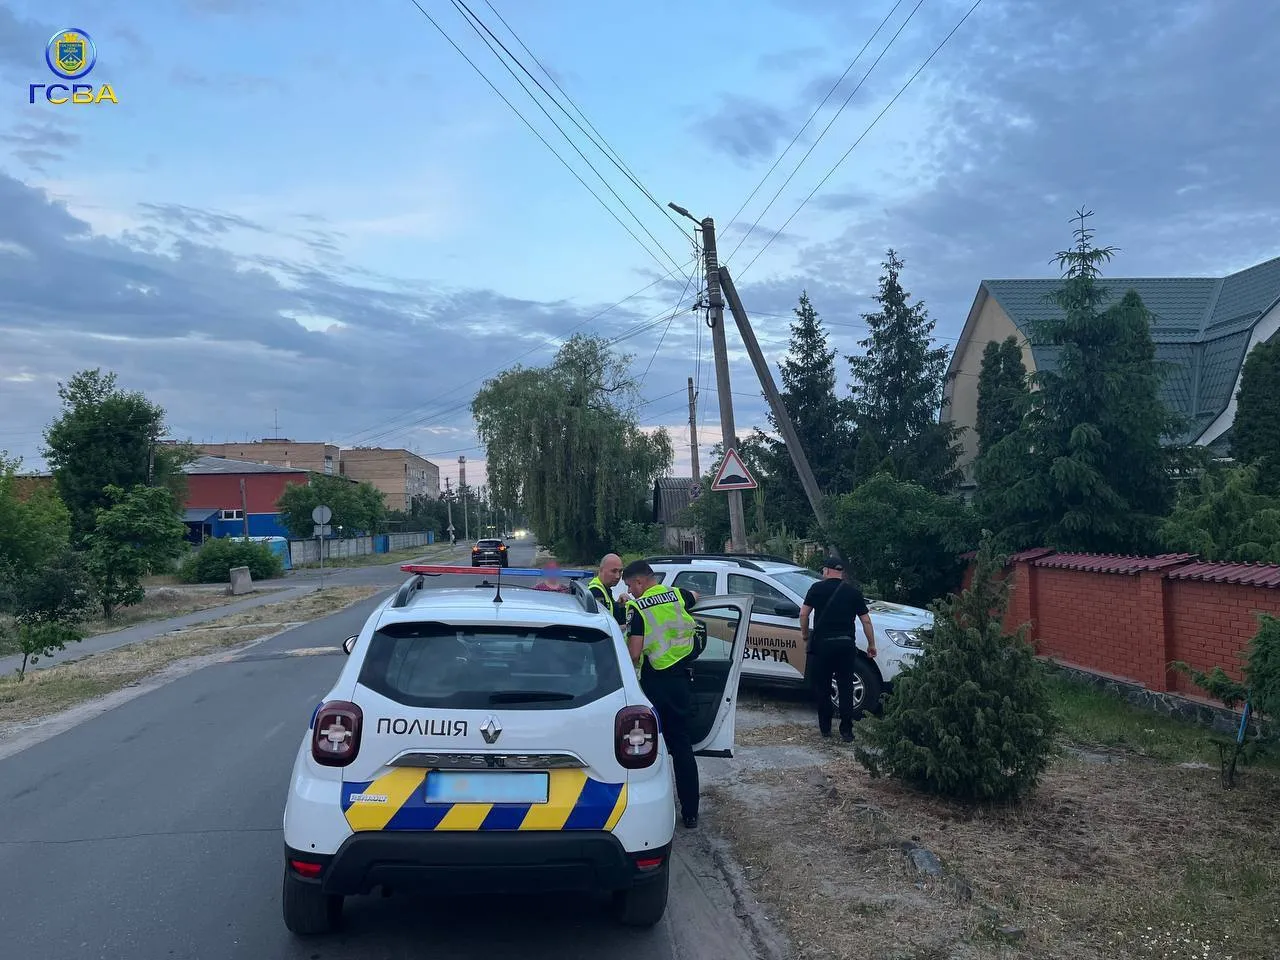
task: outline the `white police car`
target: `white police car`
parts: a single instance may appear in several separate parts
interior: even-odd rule
[[[316,709],[296,758],[284,816],[283,914],[286,927],[298,934],[326,933],[340,917],[344,898],[373,892],[445,888],[457,893],[610,892],[620,921],[641,927],[656,924],[665,913],[675,812],[669,761],[650,702],[642,693],[619,627],[575,578],[568,594],[512,586],[509,577],[542,576],[541,570],[405,566],[414,576],[371,614],[360,633],[343,644],[350,657],[332,689]],[[737,688],[752,605],[748,597],[713,597],[693,608],[708,636],[694,664],[696,752],[732,757]],[[426,575],[465,574],[487,578],[481,583],[424,590]],[[570,579],[588,575],[582,571],[564,571]]]

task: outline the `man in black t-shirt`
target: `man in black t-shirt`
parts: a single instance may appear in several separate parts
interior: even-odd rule
[[[834,710],[830,693],[833,676],[838,692],[841,737],[846,743],[853,740],[853,678],[859,654],[855,640],[856,621],[861,623],[867,642],[867,656],[875,658],[877,653],[874,630],[865,598],[858,587],[844,578],[844,564],[837,556],[825,559],[822,573],[823,579],[809,588],[800,610],[799,619],[801,634],[809,658],[816,665],[812,673],[813,693],[816,698],[820,733],[825,737],[830,737]],[[812,638],[810,632],[810,615],[814,615]]]

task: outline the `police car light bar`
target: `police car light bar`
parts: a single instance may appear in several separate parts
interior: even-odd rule
[[[490,566],[461,566],[418,564],[404,564],[399,568],[404,572],[429,576],[454,575],[466,575],[503,578],[515,576],[554,577],[569,579],[579,579],[593,577],[595,572],[587,570],[567,569],[550,570],[538,568],[525,568]]]

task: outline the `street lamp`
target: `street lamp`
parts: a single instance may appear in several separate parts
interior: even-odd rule
[[[690,214],[688,210],[672,202],[668,202],[668,207],[679,214],[691,220],[696,224],[701,225],[701,221]]]

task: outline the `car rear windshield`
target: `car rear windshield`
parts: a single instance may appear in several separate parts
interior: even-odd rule
[[[502,541],[494,539],[485,539],[477,541],[477,545],[481,547],[497,547],[501,545]]]
[[[405,706],[425,708],[480,709],[568,709],[588,704],[621,688],[622,680],[613,637],[598,630],[560,626],[535,628],[458,626],[435,622],[390,624],[375,633],[358,678],[362,685]]]

